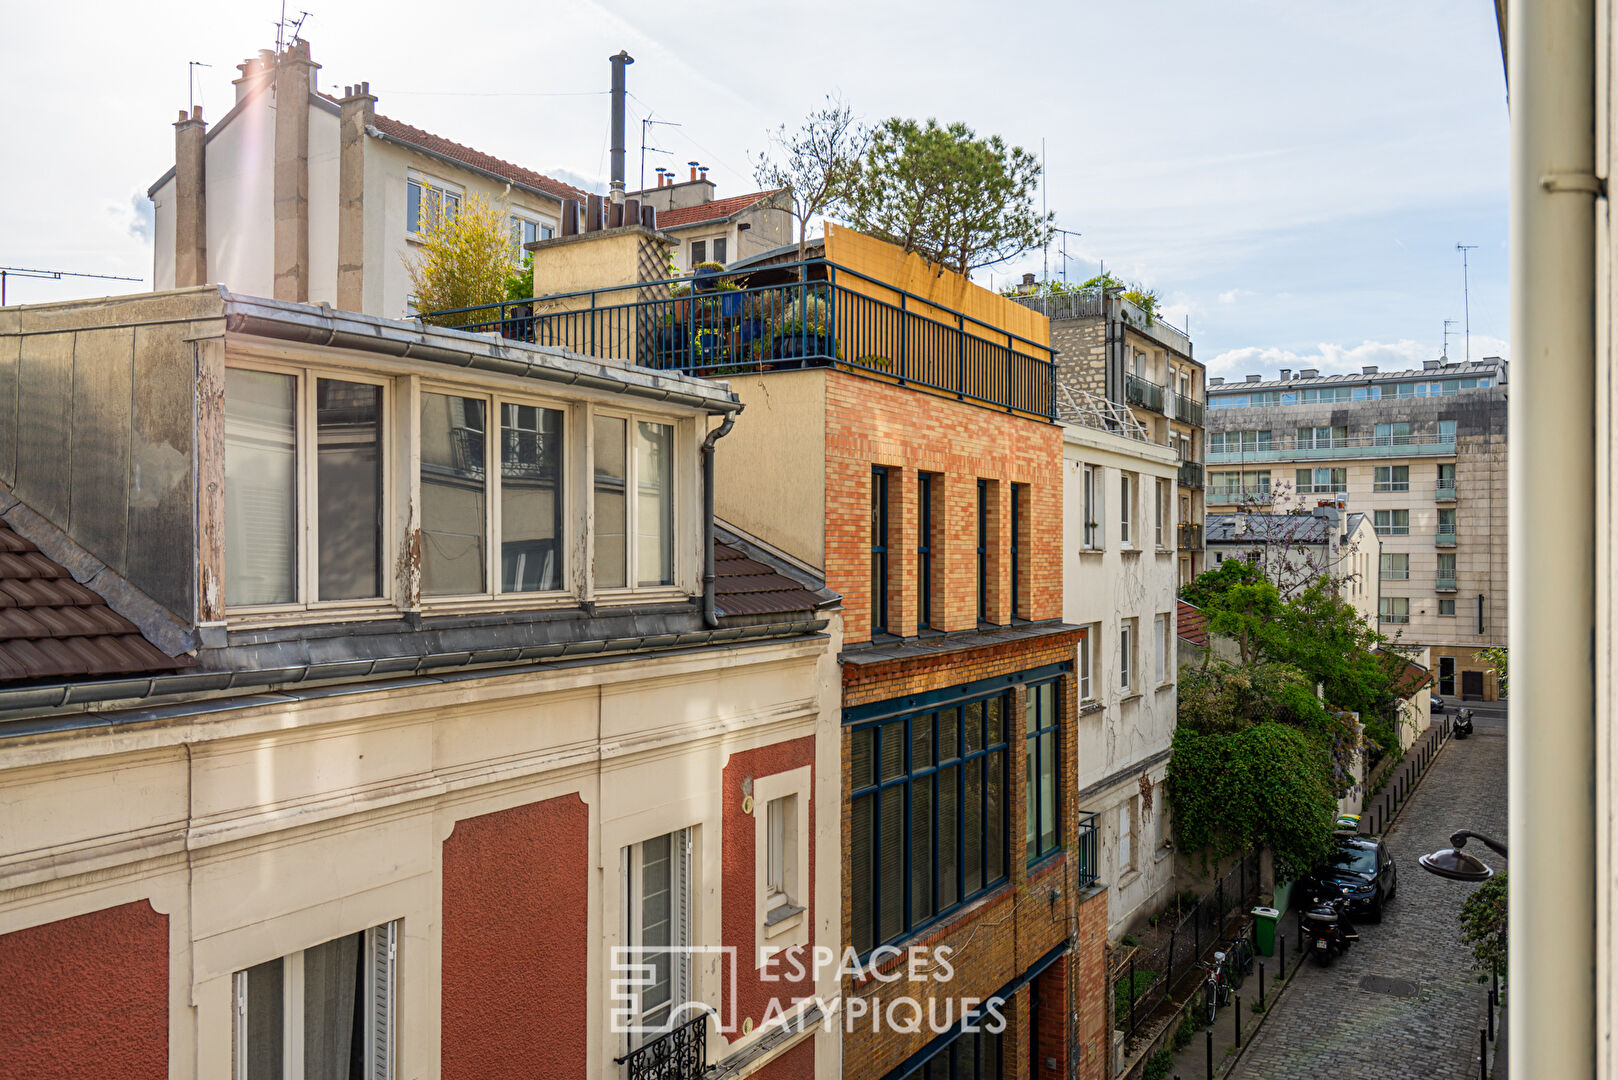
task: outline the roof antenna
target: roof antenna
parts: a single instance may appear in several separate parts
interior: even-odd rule
[[[1467,253],[1471,250],[1476,249],[1477,245],[1468,245],[1457,243],[1456,248],[1463,255],[1463,289],[1465,349],[1465,359],[1469,364],[1470,360],[1469,298],[1469,270]]]
[[[307,11],[300,11],[296,20],[288,20],[286,12],[286,0],[281,1],[281,18],[276,24],[277,29],[276,50],[278,56],[288,44],[287,32],[290,27],[290,42],[295,43],[300,40],[301,27],[311,13]]]
[[[672,154],[668,150],[649,145],[648,140],[649,128],[653,126],[683,126],[675,122],[661,121],[653,119],[653,114],[649,112],[640,122],[642,127],[640,174],[639,189],[645,191],[644,172],[647,152],[663,154]]]
[[[188,61],[188,116],[195,116],[195,67],[211,67],[211,64],[195,61]]]
[[[1447,356],[1448,338],[1451,332],[1451,328],[1455,325],[1456,320],[1450,319],[1443,320],[1444,330],[1444,342],[1441,360],[1447,363]]]

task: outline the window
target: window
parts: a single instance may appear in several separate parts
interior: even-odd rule
[[[1027,485],[1011,484],[1010,489],[1010,528],[1009,532],[1010,586],[1010,617],[1017,618],[1025,616],[1022,610],[1023,594],[1020,580],[1021,568],[1020,548],[1022,523],[1024,519]]]
[[[1078,646],[1078,687],[1080,702],[1088,702],[1094,700],[1091,675],[1092,669],[1092,656],[1095,646],[1096,627],[1088,627]]]
[[[595,544],[593,564],[597,589],[624,588],[632,581],[640,586],[673,585],[673,425],[597,413],[593,420]]]
[[[915,1080],[1002,1080],[1001,1048],[1002,1034],[990,1032],[987,1027],[979,1025],[975,1030],[963,1030],[948,1041],[931,1050],[931,1054],[907,1074]]]
[[[1376,466],[1374,473],[1374,481],[1373,490],[1379,492],[1403,492],[1409,490],[1409,466]]]
[[[1374,510],[1374,524],[1375,532],[1379,535],[1409,535],[1409,510],[1404,508],[1399,510]]]
[[[318,1080],[364,1075],[369,1080],[389,1080],[394,1074],[398,923],[389,923],[339,938],[235,973],[232,1042],[235,1078],[242,1080]]]
[[[1380,423],[1375,425],[1374,432],[1374,440],[1376,445],[1407,445],[1411,443],[1410,425],[1407,421],[1396,423]]]
[[[384,597],[384,388],[381,384],[325,378],[308,372],[287,373],[230,368],[226,374],[225,403],[225,600],[234,607],[371,599]],[[301,432],[313,427],[313,439],[305,444]],[[298,540],[309,536],[307,550]]]
[[[871,631],[873,635],[886,632],[888,611],[888,470],[883,467],[873,467],[870,508],[871,580]]]
[[[1456,494],[1456,464],[1439,464],[1437,468],[1436,495],[1439,498],[1454,498]]]
[[[1086,465],[1083,469],[1082,483],[1083,487],[1083,542],[1085,547],[1098,550],[1103,544],[1101,490],[1097,467]]]
[[[1156,482],[1156,497],[1154,501],[1155,525],[1155,546],[1160,550],[1166,549],[1166,520],[1170,512],[1169,493],[1168,484],[1166,480],[1159,478]]]
[[[458,189],[419,177],[411,176],[407,180],[406,232],[413,236],[430,230],[440,214],[452,218],[458,213],[462,193]]]
[[[771,799],[766,807],[766,912],[773,916],[778,915],[784,909],[803,907],[799,902],[797,845],[798,841],[798,800],[795,794]]]
[[[706,241],[693,241],[690,246],[691,256],[691,268],[693,269],[703,262],[707,260],[707,248]]]
[[[1380,557],[1380,580],[1409,580],[1409,564],[1410,556],[1406,553],[1383,553]]]
[[[1409,599],[1405,597],[1384,597],[1379,600],[1379,617],[1381,621],[1394,624],[1407,624],[1409,620]]]
[[[1125,619],[1120,625],[1120,692],[1127,695],[1133,690],[1134,668],[1134,619]]]
[[[1457,556],[1453,553],[1438,553],[1437,558],[1437,584],[1439,588],[1455,588],[1456,584],[1457,564]]]
[[[1120,473],[1120,538],[1121,546],[1134,547],[1133,525],[1136,483],[1134,475],[1129,473]]]
[[[1059,843],[1058,757],[1060,750],[1058,736],[1059,719],[1057,686],[1053,680],[1028,687],[1026,692],[1025,727],[1027,757],[1026,804],[1027,861],[1033,862],[1055,851]]]
[[[933,484],[933,475],[923,473],[918,475],[918,532],[917,563],[918,629],[930,628],[932,613]]]
[[[1457,422],[1453,420],[1440,420],[1437,425],[1438,431],[1438,442],[1445,444],[1454,444],[1456,440]]]
[[[1381,386],[1372,385],[1367,387],[1354,387],[1352,393],[1352,400],[1356,401],[1377,400],[1381,398]]]
[[[988,621],[989,550],[988,531],[989,499],[988,481],[980,478],[977,482],[977,542],[976,549],[977,571],[977,622],[982,623]]]
[[[525,245],[554,237],[554,232],[550,225],[516,215],[511,215],[509,219],[512,237],[514,257],[520,262],[530,255],[525,249]]]
[[[1437,537],[1439,541],[1453,546],[1457,533],[1457,511],[1452,508],[1438,509]]]
[[[1131,796],[1120,805],[1118,823],[1118,871],[1122,874],[1135,870],[1134,833],[1135,797]]]
[[[1335,494],[1347,491],[1346,468],[1315,468],[1296,470],[1296,486],[1298,494]]]
[[[712,241],[712,261],[723,264],[727,262],[727,238],[717,238]]]
[[[851,805],[852,943],[862,956],[878,945],[898,939],[1002,882],[1009,875],[1007,798],[1009,791],[1007,728],[1011,697],[1003,693],[855,726],[851,734]]]
[[[563,484],[564,430],[562,411],[503,401],[501,405],[501,463],[499,478],[501,591],[507,593],[557,591],[564,587],[562,568],[565,541]]]
[[[1441,597],[1438,601],[1438,615],[1441,617],[1455,617],[1456,613],[1456,602],[1454,597]]]
[[[689,873],[691,852],[689,831],[682,829],[632,845],[624,851],[623,862],[628,894],[626,913],[625,944],[632,952],[634,965],[645,965],[647,984],[634,987],[636,1015],[632,1024],[640,1041],[650,1041],[659,1030],[679,1024],[690,1018],[679,1008],[689,1000],[689,962],[682,949],[689,944]]]
[[[1154,636],[1156,643],[1156,664],[1155,668],[1156,684],[1162,686],[1168,682],[1168,661],[1172,643],[1168,632],[1168,617],[1162,613],[1154,617]]]

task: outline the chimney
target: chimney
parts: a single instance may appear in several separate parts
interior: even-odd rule
[[[257,57],[249,58],[236,67],[242,73],[232,84],[237,88],[235,101],[239,103],[259,87],[272,79],[275,68],[275,52],[269,49],[261,49]]]
[[[205,129],[201,106],[195,106],[189,115],[182,109],[176,123],[175,222],[174,287],[185,287],[205,284],[207,280],[205,190]]]
[[[296,39],[277,58],[275,74],[275,106],[273,156],[273,298],[306,303],[309,295],[309,183],[308,164],[309,100],[317,66],[311,59],[308,42]]]
[[[1362,374],[1367,375],[1375,375],[1378,371],[1378,365],[1366,365],[1362,367]]]
[[[1443,365],[1444,360],[1427,360],[1423,362],[1423,370],[1431,371],[1440,369]]]
[[[689,161],[688,165],[690,169],[690,173],[689,178],[690,182],[695,182],[698,178],[697,172],[699,163],[696,161]]]
[[[611,163],[610,200],[615,207],[621,207],[625,199],[625,123],[626,67],[634,62],[632,57],[623,49],[608,59],[612,67],[611,84]]]
[[[1246,376],[1245,382],[1250,383],[1257,383],[1262,381],[1262,376],[1257,374],[1250,374]]]
[[[1291,380],[1291,370],[1283,368],[1279,370],[1280,380],[1284,382]]]
[[[1299,378],[1304,379],[1310,379],[1318,377],[1319,374],[1318,369],[1309,368],[1311,369],[1301,369],[1299,373]]]
[[[1212,377],[1207,380],[1207,384],[1210,386],[1218,386],[1223,385],[1225,381],[1224,377],[1215,376],[1217,377]]]
[[[376,99],[369,91],[368,81],[346,87],[340,102],[340,135],[336,296],[338,309],[360,312],[365,310],[363,273],[364,253],[364,160],[366,129],[372,124]]]
[[[704,180],[708,179],[706,175],[710,168],[703,166],[699,166],[699,179]]]

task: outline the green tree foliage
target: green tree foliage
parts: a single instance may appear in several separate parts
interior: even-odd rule
[[[1155,317],[1160,298],[1156,290],[1149,289],[1139,282],[1128,283],[1109,272],[1104,272],[1087,280],[1081,288],[1097,287],[1120,290],[1124,298],[1142,309],[1147,317],[1147,325],[1151,325],[1151,320]]]
[[[1489,669],[1497,675],[1498,685],[1498,697],[1507,697],[1508,679],[1508,654],[1505,646],[1492,646],[1477,652],[1476,657],[1489,665]]]
[[[508,298],[508,283],[518,269],[514,255],[507,210],[473,194],[466,196],[455,213],[446,214],[435,204],[423,205],[422,243],[413,256],[405,259],[418,311],[433,312],[498,303]],[[434,324],[453,326],[489,320],[486,311],[434,317]]]
[[[1481,977],[1487,977],[1497,968],[1503,980],[1507,972],[1508,916],[1507,873],[1497,874],[1479,886],[1464,904],[1459,917],[1463,942],[1473,949],[1474,967]]]
[[[764,152],[754,159],[755,180],[764,188],[790,188],[794,216],[798,223],[798,260],[806,258],[807,232],[811,220],[844,205],[861,170],[862,158],[871,139],[868,130],[857,121],[850,106],[835,95],[828,95],[824,107],[808,115],[797,131],[789,131],[784,124],[769,137],[774,150]]]
[[[853,227],[901,246],[945,268],[964,273],[973,268],[997,264],[1048,242],[1054,216],[1040,213],[1035,198],[1041,172],[1037,157],[1019,147],[1007,146],[998,135],[981,140],[966,124],[891,118],[873,130],[870,144],[844,207]]]

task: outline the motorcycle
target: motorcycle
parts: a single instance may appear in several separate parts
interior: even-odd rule
[[[1334,957],[1345,952],[1351,943],[1359,940],[1359,935],[1348,919],[1346,902],[1340,897],[1317,897],[1312,897],[1309,904],[1300,915],[1300,923],[1308,946],[1321,966],[1327,966]]]
[[[1457,714],[1453,727],[1453,735],[1459,739],[1463,739],[1473,734],[1473,711],[1469,708],[1461,708]]]

